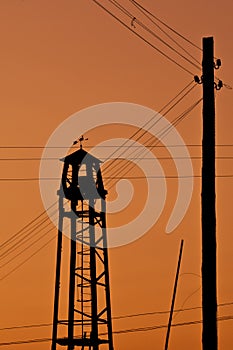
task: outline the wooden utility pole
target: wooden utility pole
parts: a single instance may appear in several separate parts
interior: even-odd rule
[[[203,322],[202,345],[203,350],[217,350],[218,346],[217,335],[217,295],[216,272],[216,220],[215,197],[215,111],[214,90],[215,86],[214,81],[214,62],[213,37],[203,38],[203,74],[202,78],[203,86],[203,123],[202,164],[202,294]]]

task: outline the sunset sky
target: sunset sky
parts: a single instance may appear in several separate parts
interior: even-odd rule
[[[51,338],[51,325],[41,326],[52,322],[56,253],[56,228],[43,214],[44,224],[25,229],[12,241],[16,233],[43,212],[44,208],[41,198],[39,183],[39,167],[43,149],[54,130],[71,115],[94,105],[112,102],[129,102],[159,111],[186,86],[193,81],[193,75],[201,76],[202,52],[171,32],[167,27],[162,27],[187,51],[200,63],[196,67],[183,60],[149,33],[142,30],[137,22],[133,22],[108,0],[98,1],[136,32],[180,65],[175,64],[118,22],[91,0],[0,0],[1,90],[1,129],[0,156],[1,166],[0,181],[1,203],[0,272],[0,344],[22,340]],[[177,174],[173,160],[167,160],[168,152],[161,147],[152,151],[159,160],[167,178],[167,194],[165,207],[158,220],[149,231],[133,243],[109,250],[112,311],[114,317],[155,312],[154,314],[113,320],[113,331],[167,325],[168,313],[155,313],[169,310],[179,250],[180,240],[184,238],[184,248],[175,309],[193,309],[176,313],[173,324],[201,321],[201,178],[202,105],[200,104],[177,125],[177,129],[188,148],[192,159],[194,175],[194,185],[191,203],[183,220],[170,235],[165,230],[177,196]],[[215,57],[221,59],[223,65],[215,73],[224,83],[223,89],[216,91],[216,193],[218,260],[218,316],[228,318],[218,323],[219,337],[219,350],[231,349],[233,342],[233,286],[232,277],[233,259],[232,216],[233,164],[232,116],[233,108],[233,71],[232,58],[233,52],[232,25],[233,2],[229,0],[218,1],[167,1],[138,0],[139,3],[168,25],[200,47],[204,36],[213,36],[215,44]],[[163,349],[166,332],[165,326],[152,330],[113,335],[115,350]],[[201,323],[172,327],[169,350],[201,349]],[[145,192],[146,187],[144,179],[136,179],[131,181],[134,187],[133,203],[119,213],[108,217],[109,225],[119,225],[131,220],[139,213],[146,199]],[[136,127],[109,126],[92,129],[85,135],[88,139],[84,144],[87,150],[101,142],[113,138],[129,137],[136,131]],[[165,117],[171,122],[202,97],[202,85],[198,85]],[[129,0],[118,0],[129,12],[172,46],[177,47],[158,28],[138,11]],[[18,349],[43,350],[50,349],[50,341],[41,343],[5,346],[8,350]],[[116,198],[115,189],[103,178],[109,192],[108,199]],[[130,173],[142,176],[138,169]],[[13,328],[24,325],[31,326],[27,328]],[[81,135],[77,129],[77,138]],[[10,238],[9,244],[4,243]]]

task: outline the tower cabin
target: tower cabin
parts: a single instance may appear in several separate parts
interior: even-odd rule
[[[89,199],[94,199],[101,198],[105,199],[107,192],[104,188],[100,167],[101,161],[81,148],[80,149],[65,157],[60,160],[64,162],[62,177],[62,186],[65,198],[69,200],[74,201]]]

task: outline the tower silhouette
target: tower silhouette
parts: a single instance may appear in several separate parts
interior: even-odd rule
[[[104,349],[113,350],[110,292],[108,262],[108,255],[106,229],[106,219],[105,215],[106,209],[105,197],[108,192],[104,189],[100,167],[101,161],[88,153],[80,145],[80,149],[62,159],[64,163],[61,186],[58,192],[59,198],[59,218],[58,229],[56,273],[54,303],[54,309],[52,343],[51,349],[55,350],[61,347],[71,350],[77,347],[84,349],[95,350]],[[62,247],[64,224],[68,225],[70,238],[69,251],[63,252]],[[69,278],[65,285],[61,277],[64,261],[68,255]],[[61,287],[66,291],[66,310],[62,309],[62,317],[60,316],[61,300],[63,305],[65,300],[61,298]]]

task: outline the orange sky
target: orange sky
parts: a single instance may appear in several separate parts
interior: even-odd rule
[[[137,103],[158,111],[194,78],[170,62],[107,15],[90,0],[39,0],[2,0],[0,4],[1,90],[1,146],[44,146],[53,130],[70,115],[82,109],[99,103],[119,101]],[[189,308],[201,305],[201,278],[201,263],[200,178],[195,178],[193,196],[188,212],[178,228],[170,235],[165,234],[165,228],[174,203],[177,187],[176,180],[167,180],[168,195],[165,209],[158,221],[148,233],[132,244],[110,250],[110,272],[112,299],[112,311],[114,316],[164,310],[169,309],[180,241],[181,237],[185,241],[176,306]],[[0,328],[27,324],[52,323],[56,245],[54,241],[0,283],[1,308]],[[149,0],[140,0],[141,4],[201,47],[203,36],[215,36],[215,56],[222,58],[222,67],[216,73],[226,84],[233,85],[232,1],[188,1],[180,0],[173,2],[166,0],[157,3]],[[43,211],[38,181],[24,182],[2,182],[0,183],[1,199],[1,243]],[[232,196],[233,177],[216,179],[217,197],[218,281],[218,303],[233,302],[233,286],[231,275],[233,265],[232,250],[231,200]],[[216,93],[216,144],[232,145],[232,90],[224,88]],[[151,348],[163,349],[166,330],[162,328],[154,331],[114,335],[115,350],[135,350]],[[201,324],[189,326],[172,328],[169,349],[201,349]],[[39,161],[1,161],[1,178],[39,177]],[[200,105],[177,128],[186,144],[201,144],[202,132],[201,126],[202,118]],[[0,342],[27,339],[51,337],[51,327],[1,331]],[[113,321],[114,330],[167,324],[167,315],[156,315]],[[40,158],[42,149],[0,149],[0,158]],[[219,350],[229,349],[233,342],[232,321],[219,322]],[[0,269],[0,279],[18,265],[46,241],[48,236]],[[201,96],[203,88],[199,85],[177,110],[166,116],[170,121]],[[180,313],[174,318],[174,323],[194,321],[201,319],[201,313],[199,309]],[[217,174],[233,174],[232,159],[218,159],[217,164]],[[18,345],[18,348],[41,350],[50,349],[50,343],[28,345]],[[93,145],[106,135],[99,130],[99,135],[92,133],[86,145]],[[233,156],[231,147],[217,147],[217,156]],[[219,316],[233,315],[233,306],[219,307]],[[201,170],[201,160],[193,160],[194,174],[199,175]],[[140,207],[140,189],[138,184],[135,188],[135,205]],[[163,162],[165,173],[175,174],[174,167]],[[201,63],[201,52],[186,47]],[[190,155],[200,156],[201,148],[190,148]],[[1,261],[1,265],[23,249],[19,248],[12,255]],[[121,137],[120,127],[115,129],[115,137]],[[193,73],[200,76],[201,72],[192,67]],[[132,9],[127,0],[120,2]],[[55,228],[50,233],[52,237],[56,232]],[[17,349],[15,345],[5,348]],[[126,218],[122,212],[122,222]]]

